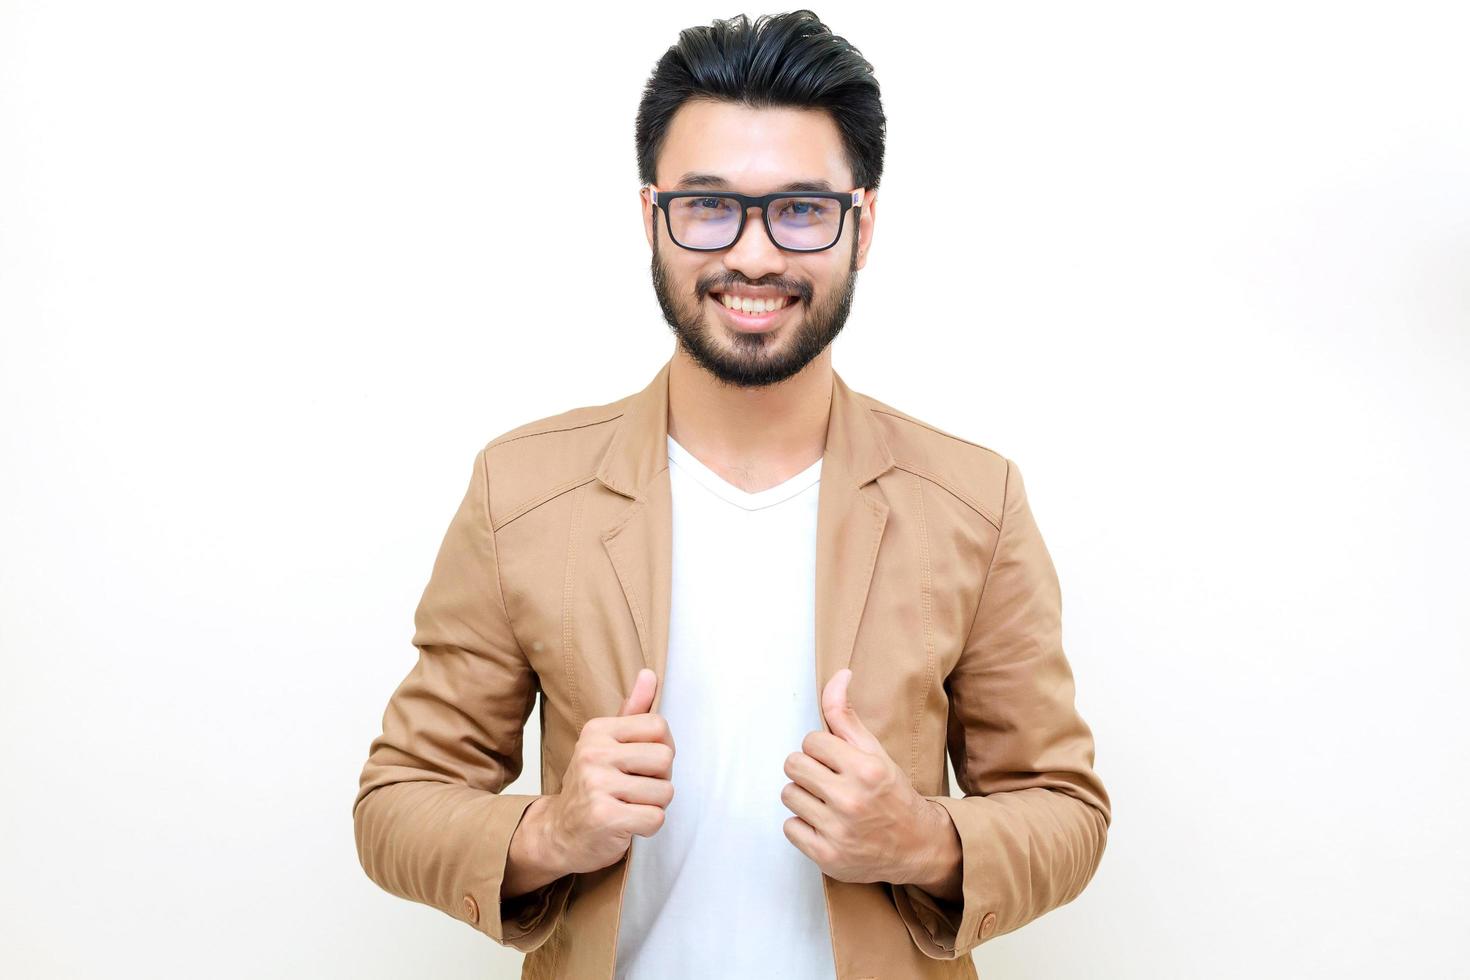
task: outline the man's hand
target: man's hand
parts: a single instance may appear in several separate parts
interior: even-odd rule
[[[890,758],[876,737],[865,727],[846,697],[852,670],[846,668],[833,676],[822,693],[822,710],[833,732],[813,731],[804,738],[801,752],[788,755],[783,771],[794,781],[783,786],[781,800],[795,815],[782,825],[788,839],[831,877],[848,882],[912,883],[938,894],[956,893],[960,850],[958,834],[946,812],[914,790],[905,772]]]
[[[562,792],[544,798],[544,807],[525,814],[532,823],[525,850],[537,856],[530,864],[540,864],[562,873],[569,871],[596,871],[624,857],[634,836],[653,837],[663,825],[664,812],[673,798],[673,737],[665,717],[649,712],[660,678],[646,667],[640,670],[632,692],[616,716],[592,718],[583,727],[562,780]],[[505,893],[519,893],[522,882]]]

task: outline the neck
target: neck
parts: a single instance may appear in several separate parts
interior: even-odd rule
[[[739,388],[722,383],[678,347],[670,366],[668,431],[674,440],[734,485],[755,493],[801,472],[822,456],[825,446],[833,381],[830,347],[793,376],[777,384],[756,388]]]

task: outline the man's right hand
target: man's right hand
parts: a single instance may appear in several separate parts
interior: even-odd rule
[[[633,835],[651,837],[663,826],[665,809],[673,797],[672,773],[675,745],[665,717],[650,712],[658,679],[652,670],[640,669],[633,690],[616,716],[593,717],[584,725],[563,778],[561,791],[537,801],[528,810],[512,841],[512,853],[503,890],[506,897],[541,886],[536,883],[570,873],[595,871],[613,864],[627,852]],[[524,864],[557,870],[551,878],[532,872],[523,876],[517,867]],[[528,821],[532,826],[527,840],[519,841]],[[517,859],[529,852],[539,855],[535,860]]]

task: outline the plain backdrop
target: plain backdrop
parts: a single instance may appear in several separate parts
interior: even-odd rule
[[[517,977],[522,956],[434,909],[388,896],[364,875],[355,852],[350,802],[388,696],[413,663],[412,614],[475,453],[490,437],[529,420],[636,392],[673,350],[649,283],[632,129],[643,81],[681,28],[740,12],[718,6],[332,2],[22,2],[0,1],[0,923],[0,974],[14,978]],[[890,127],[874,244],[833,363],[852,387],[1017,460],[1063,584],[1065,639],[1115,819],[1099,873],[1078,900],[974,952],[986,979],[1463,976],[1467,890],[1470,421],[1470,21],[1457,3],[831,4],[816,12],[876,65]],[[535,718],[517,791],[537,791]]]

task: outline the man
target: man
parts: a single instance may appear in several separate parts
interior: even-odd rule
[[[481,450],[415,615],[417,662],[390,700],[361,778],[353,817],[364,870],[383,889],[461,918],[498,942],[526,952],[523,976],[585,978],[838,978],[976,977],[969,950],[1075,898],[1094,875],[1112,816],[1062,647],[1058,582],[1014,462],[849,389],[831,367],[831,342],[843,327],[873,237],[885,122],[870,64],[807,11],[686,30],[653,71],[637,119],[637,148],[654,289],[677,343],[672,357],[640,393],[528,423],[495,437]],[[503,793],[522,770],[522,728],[540,700],[542,793]],[[950,797],[946,751],[965,797]]]

